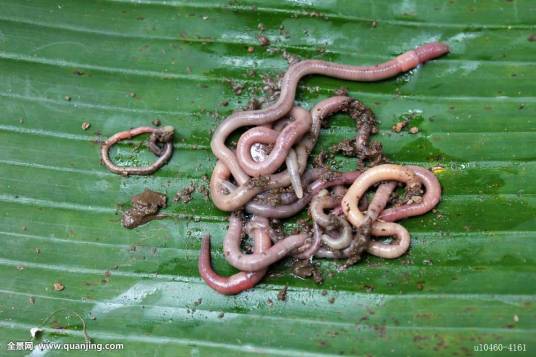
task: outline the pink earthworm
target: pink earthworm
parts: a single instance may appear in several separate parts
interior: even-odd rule
[[[293,187],[295,193],[298,198],[303,198],[303,187],[301,184],[300,170],[298,161],[298,157],[295,150],[290,149],[287,156],[285,160],[287,171],[291,182],[291,186]]]
[[[311,110],[312,116],[312,128],[310,133],[304,141],[307,148],[311,151],[319,135],[323,120],[328,117],[338,112],[344,112],[350,115],[356,122],[358,133],[352,145],[352,154],[356,154],[359,160],[358,166],[361,166],[365,158],[380,151],[369,148],[369,136],[377,131],[376,121],[374,115],[371,110],[366,107],[358,100],[347,96],[334,96],[320,102]]]
[[[315,223],[313,227],[313,238],[311,243],[307,244],[307,242],[301,247],[298,248],[298,253],[293,255],[296,259],[308,259],[315,255],[320,248],[322,243],[321,234],[319,226]]]
[[[418,166],[408,165],[406,167],[412,170],[423,185],[425,189],[425,192],[421,203],[406,205],[398,207],[386,209],[380,214],[379,219],[388,222],[393,222],[402,219],[423,214],[435,207],[440,200],[441,194],[441,187],[437,178],[433,173],[426,169]]]
[[[322,125],[323,120],[332,115],[348,107],[348,105],[352,102],[353,98],[346,96],[334,96],[317,103],[311,110],[312,125],[309,134],[302,140],[302,144],[308,153],[312,151],[318,139]]]
[[[353,172],[339,173],[329,173],[311,183],[308,187],[302,198],[298,199],[294,202],[285,205],[275,206],[275,207],[265,203],[253,201],[247,203],[245,209],[249,213],[268,218],[287,218],[293,216],[306,207],[314,196],[323,189],[339,185],[347,185],[353,183],[362,171],[351,171]]]
[[[331,214],[325,214],[324,209],[329,208],[333,208],[341,204],[342,195],[339,197],[330,196],[328,191],[324,189],[321,191],[312,199],[310,207],[310,212],[314,222],[325,229],[331,231],[338,230],[337,237],[333,238],[327,234],[322,234],[321,237],[322,242],[333,249],[339,250],[348,247],[352,241],[352,228],[345,218]]]
[[[259,193],[272,189],[287,187],[290,183],[290,176],[285,172],[275,174],[261,178],[252,178],[245,184],[237,187],[230,183],[231,173],[222,161],[218,161],[213,171],[210,182],[210,193],[213,203],[220,209],[224,211],[233,211],[241,208],[254,198]],[[313,173],[320,175],[322,171],[321,169],[312,169]],[[306,165],[306,160],[303,161],[299,159],[300,165]]]
[[[301,176],[304,168],[300,168],[298,156],[307,157],[308,153],[298,147],[295,151],[292,147],[288,152],[285,162],[292,186],[297,197],[299,198],[303,197],[303,187],[301,184]],[[265,145],[258,143],[251,146],[251,156],[256,162],[265,160],[267,156]],[[287,125],[292,122],[288,117],[275,122],[273,126],[270,124],[265,124],[258,127],[265,128],[272,129],[279,132]],[[257,159],[254,157],[255,147],[262,147],[262,155],[257,155]],[[275,134],[272,139],[273,143],[277,142],[277,137]],[[267,135],[273,135],[272,133],[267,131]]]
[[[267,124],[253,128],[247,131],[240,137],[237,148],[237,158],[241,166],[245,169],[244,165],[256,165],[260,166],[267,165],[274,168],[273,173],[282,164],[281,160],[285,161],[291,184],[297,196],[301,198],[303,195],[300,176],[305,169],[305,165],[300,165],[298,156],[307,157],[308,153],[298,148],[298,154],[292,148],[293,142],[303,135],[304,132],[309,130],[311,122],[310,113],[299,107],[294,107],[290,114],[296,118],[286,118],[281,120],[274,124],[274,130]],[[262,176],[264,173],[260,170],[256,170],[255,174],[248,172],[251,176]],[[266,144],[271,145],[275,145],[269,154],[266,151]],[[279,164],[273,160],[280,160]],[[294,129],[299,129],[301,132]]]
[[[240,272],[227,277],[221,276],[216,273],[211,266],[210,247],[210,237],[207,235],[203,240],[198,264],[199,272],[204,281],[213,289],[225,295],[234,295],[253,287],[265,276],[267,269],[260,270],[255,272]],[[261,254],[268,250],[272,243],[268,231],[262,226],[257,229],[252,229],[251,233],[254,239],[254,253]]]
[[[382,181],[398,181],[405,182],[409,190],[419,186],[418,180],[412,170],[400,165],[385,164],[376,166],[367,170],[360,176],[356,180],[348,190],[341,203],[344,213],[350,222],[356,227],[360,227],[372,223],[371,234],[374,236],[386,236],[393,235],[396,241],[389,245],[385,245],[379,242],[370,242],[367,251],[371,254],[390,259],[398,257],[406,252],[409,246],[410,238],[409,234],[405,228],[398,224],[386,222],[377,221],[373,223],[358,209],[357,205],[359,200],[370,187],[375,184]]]
[[[244,185],[250,177],[241,168],[233,151],[226,147],[225,142],[228,136],[237,129],[244,126],[255,126],[273,122],[283,117],[292,109],[296,92],[297,85],[300,79],[305,76],[315,74],[346,80],[359,81],[378,81],[392,77],[400,73],[408,71],[423,63],[448,53],[448,46],[442,43],[434,42],[420,46],[414,50],[406,52],[387,62],[371,66],[355,66],[340,64],[318,60],[307,60],[291,64],[281,81],[281,91],[278,100],[273,104],[266,108],[258,110],[237,112],[232,114],[219,125],[214,134],[211,143],[211,147],[215,156],[226,164],[239,185]]]
[[[349,258],[356,255],[360,255],[367,247],[369,243],[368,239],[361,235],[356,234],[347,248],[340,250],[333,250],[329,248],[322,247],[316,251],[315,257],[319,258],[334,259],[338,259]]]
[[[391,193],[396,189],[397,183],[393,181],[381,184],[377,189],[374,196],[367,209],[366,218],[369,222],[374,222],[382,212],[387,204],[389,200]]]
[[[338,197],[330,195],[328,189],[323,189],[313,197],[311,201],[309,210],[314,221],[320,226],[328,230],[332,230],[339,227],[339,222],[334,215],[327,214],[323,211],[329,208],[333,208],[340,204],[342,196]]]
[[[282,165],[290,150],[296,141],[300,139],[304,134],[310,130],[311,124],[311,114],[305,109],[298,107],[294,107],[289,114],[295,119],[279,132],[274,130],[262,127],[255,127],[243,133],[239,140],[237,145],[236,156],[239,163],[243,170],[249,175],[255,177],[272,174]],[[270,153],[262,161],[256,162],[251,158],[251,146],[256,143],[269,144],[274,145]]]
[[[165,164],[171,157],[173,150],[173,141],[174,127],[167,126],[162,128],[140,127],[120,132],[115,134],[104,142],[101,147],[101,158],[102,162],[108,169],[114,173],[126,176],[131,175],[148,175],[153,173]],[[150,143],[150,148],[153,153],[160,156],[156,162],[148,166],[140,167],[124,167],[115,165],[109,157],[109,151],[112,146],[120,141],[129,139],[146,133],[151,134]],[[164,143],[164,149],[159,148],[156,142]]]
[[[277,242],[264,253],[245,254],[241,252],[240,248],[242,228],[242,220],[234,214],[229,217],[230,222],[228,231],[224,240],[224,255],[229,264],[242,271],[258,271],[266,268],[270,265],[282,259],[292,251],[297,248],[303,245],[308,236],[304,233],[289,236]],[[256,224],[265,225],[267,228],[269,224],[268,219],[263,217],[253,216],[252,219]]]
[[[372,225],[372,235],[380,237],[394,237],[394,241],[389,244],[385,244],[375,241],[370,241],[367,250],[368,253],[379,257],[390,259],[398,258],[406,252],[410,244],[410,237],[409,233],[402,225],[395,223],[378,222]]]

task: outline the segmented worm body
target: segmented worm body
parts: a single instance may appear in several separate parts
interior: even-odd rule
[[[237,215],[233,214],[230,218],[229,228],[224,240],[224,255],[229,263],[239,270],[244,271],[252,272],[261,270],[278,261],[295,249],[303,245],[308,235],[304,233],[289,236],[281,240],[276,243],[266,251],[262,253],[244,254],[240,248],[242,228],[242,221]],[[252,221],[259,225],[263,225],[268,228],[269,221],[263,217],[253,216]]]
[[[240,272],[227,277],[218,275],[212,268],[210,259],[210,236],[203,237],[201,252],[198,265],[200,275],[203,279],[210,287],[219,292],[226,295],[233,295],[254,287],[263,278],[267,271],[267,269],[260,270],[255,272]],[[250,230],[254,240],[254,253],[261,254],[265,252],[271,247],[271,241],[268,230],[262,227]]]
[[[165,164],[171,157],[173,150],[173,141],[174,127],[167,126],[162,128],[142,127],[120,132],[115,134],[104,142],[101,147],[101,158],[102,162],[108,169],[114,173],[126,176],[131,175],[148,175],[153,173]],[[109,151],[111,147],[120,141],[127,140],[143,134],[151,134],[149,142],[149,148],[155,155],[159,156],[156,162],[148,166],[142,167],[132,167],[118,166],[112,162],[109,156]],[[163,149],[157,144],[164,144]]]
[[[448,46],[436,42],[423,45],[413,50],[406,52],[387,62],[372,66],[353,66],[317,60],[308,60],[291,64],[281,81],[281,91],[278,100],[270,106],[259,110],[238,112],[234,113],[221,123],[213,135],[211,146],[213,152],[216,157],[225,163],[231,172],[237,183],[241,185],[247,182],[250,177],[242,169],[237,161],[235,153],[225,146],[225,142],[228,136],[237,129],[244,126],[255,126],[274,122],[289,113],[293,105],[298,81],[305,76],[315,74],[347,80],[356,81],[376,81],[389,78],[413,68],[432,59],[448,53]]]
[[[255,177],[272,174],[282,165],[294,143],[310,130],[311,126],[311,114],[307,111],[299,107],[294,107],[289,114],[295,119],[279,132],[263,127],[257,127],[250,129],[243,134],[238,141],[236,155],[241,168],[249,175]],[[251,156],[251,148],[254,143],[271,144],[273,145],[271,152],[261,161],[256,162]]]
[[[200,274],[210,287],[224,294],[234,294],[252,287],[261,280],[270,265],[290,254],[300,259],[316,257],[337,259],[349,258],[347,264],[353,264],[364,251],[385,258],[395,258],[405,253],[410,243],[410,236],[406,229],[393,221],[425,213],[434,207],[440,199],[441,189],[435,176],[427,170],[418,167],[387,164],[376,166],[383,160],[380,143],[370,142],[370,136],[378,131],[374,114],[358,100],[344,95],[338,95],[320,102],[309,112],[294,105],[297,84],[302,77],[314,74],[355,81],[375,81],[389,78],[448,52],[448,47],[440,43],[429,43],[407,52],[387,62],[373,66],[351,66],[316,60],[309,60],[292,63],[282,79],[280,95],[277,101],[264,109],[236,112],[219,125],[212,138],[211,149],[218,159],[210,181],[211,198],[217,207],[225,211],[233,211],[243,208],[252,215],[246,231],[255,241],[252,255],[241,252],[242,218],[236,213],[231,214],[223,248],[226,261],[242,272],[226,277],[219,276],[212,270],[210,262],[210,241],[208,237],[203,239],[199,265]],[[337,145],[332,151],[356,157],[359,171],[336,173],[323,168],[306,170],[307,160],[319,137],[323,121],[336,112],[344,112],[356,120],[357,133],[355,139]],[[306,232],[283,237],[270,228],[268,218],[285,218],[294,216],[309,204],[313,223],[313,236]],[[398,182],[405,183],[409,195],[414,193],[415,203],[385,209]],[[251,126],[242,134],[234,151],[226,146],[225,141],[237,128]],[[369,239],[371,235],[377,237],[390,236],[394,238],[390,245]],[[370,205],[364,194],[375,184],[377,188]],[[166,154],[164,148],[151,142],[149,148],[156,154]],[[426,189],[421,201],[416,199],[420,194],[421,183]],[[317,165],[326,166],[321,157]],[[332,195],[325,189],[334,187]],[[286,171],[280,171],[284,162]],[[290,185],[294,192],[289,192]]]
[[[438,180],[434,174],[428,170],[418,166],[408,165],[407,168],[411,169],[425,188],[425,192],[422,198],[422,202],[387,209],[383,211],[379,217],[382,220],[388,222],[394,222],[409,217],[421,215],[433,209],[438,203],[441,197],[441,187]]]
[[[294,201],[290,203],[277,206],[273,206],[267,203],[252,201],[246,204],[246,211],[249,213],[269,218],[287,218],[293,216],[306,207],[314,196],[323,189],[340,185],[350,185],[361,173],[361,171],[351,171],[353,172],[337,173],[329,173],[322,175],[327,177],[320,177],[307,186],[307,191],[301,199],[299,199],[291,194],[285,194],[287,202],[293,199]],[[319,169],[319,177],[321,171]]]
[[[371,223],[369,219],[358,209],[357,205],[360,199],[370,186],[383,181],[397,181],[404,182],[409,189],[413,189],[419,185],[419,182],[412,170],[400,165],[385,164],[376,166],[366,171],[361,175],[356,180],[348,190],[341,203],[344,213],[350,222],[356,227]],[[395,240],[392,244],[386,245],[379,242],[371,242],[367,250],[371,254],[385,258],[395,258],[405,253],[410,244],[410,236],[406,229],[399,224],[386,222],[376,221],[371,225],[371,234],[374,236],[394,236]]]

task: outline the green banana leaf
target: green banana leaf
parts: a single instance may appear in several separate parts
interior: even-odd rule
[[[10,352],[16,342],[31,341],[30,328],[44,329],[34,342],[83,343],[84,328],[94,343],[124,343],[124,350],[107,352],[120,355],[382,355],[478,355],[477,349],[523,350],[532,355],[536,348],[536,98],[536,2],[527,0],[334,1],[158,0],[59,1],[4,0],[0,2],[0,340],[0,355],[30,354],[31,350]],[[283,73],[287,66],[282,50],[299,56],[351,64],[377,64],[420,44],[437,40],[449,43],[452,53],[392,80],[375,83],[353,83],[315,76],[301,81],[297,101],[307,109],[342,86],[373,109],[382,125],[377,137],[391,161],[435,168],[445,194],[435,212],[401,222],[412,234],[410,253],[397,260],[369,257],[344,272],[337,272],[338,262],[322,262],[323,285],[295,277],[288,262],[277,264],[258,287],[234,297],[221,296],[203,284],[196,269],[201,236],[212,234],[214,268],[223,275],[235,272],[224,260],[221,247],[229,215],[216,209],[198,189],[189,203],[173,202],[174,193],[192,184],[204,188],[215,162],[209,147],[210,135],[221,120],[263,92],[262,76]],[[100,164],[99,143],[111,134],[158,120],[177,129],[173,159],[151,177],[123,177],[110,173]],[[167,217],[127,231],[120,224],[121,211],[144,187],[168,194]],[[352,120],[339,114],[323,132],[318,150],[356,134]],[[155,156],[130,142],[113,149],[113,158],[124,165],[151,163]],[[391,125],[408,116],[419,133],[392,133]],[[260,22],[271,46],[259,45]],[[245,86],[240,95],[234,93],[230,80]],[[277,300],[278,292],[288,285],[287,301]],[[69,351],[35,351],[54,356]],[[351,163],[341,161],[341,169],[351,169]]]

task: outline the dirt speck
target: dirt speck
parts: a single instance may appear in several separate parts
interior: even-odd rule
[[[330,297],[328,300],[329,303],[332,304],[335,302],[336,298],[334,297]]]
[[[248,54],[249,53],[253,53],[255,50],[255,48],[251,46],[250,45],[247,49]]]
[[[70,96],[66,96],[68,95],[64,96],[64,100],[67,101],[71,101],[72,99],[72,97]]]
[[[156,119],[152,121],[152,124],[157,127],[159,127],[161,125],[161,121],[158,119]]]
[[[258,35],[257,38],[261,46],[269,46],[271,42],[270,41],[267,37],[263,35]]]
[[[63,291],[65,288],[64,284],[58,281],[56,281],[55,283],[54,281],[53,287],[55,291]]]
[[[417,134],[419,132],[419,128],[415,127],[413,127],[409,129],[409,132],[412,134]]]
[[[418,281],[416,286],[419,291],[422,291],[424,288],[424,281]]]
[[[35,304],[36,300],[35,297],[31,296],[28,300],[29,304]]]
[[[536,33],[534,33],[528,36],[528,41],[532,42],[536,42]]]
[[[286,285],[278,292],[277,297],[277,299],[281,301],[286,301],[287,295],[288,285]]]
[[[409,121],[410,120],[404,119],[406,120],[403,120],[394,124],[392,128],[393,131],[397,133],[399,133],[405,128]]]
[[[230,80],[226,80],[225,82],[230,85],[233,91],[236,95],[241,95],[244,89],[244,84]]]
[[[364,284],[364,287],[367,293],[371,293],[374,292],[374,286],[372,285]]]
[[[91,126],[91,124],[89,122],[85,121],[84,121],[81,126],[81,127],[84,131],[89,129]]]
[[[181,191],[177,192],[173,200],[175,202],[187,203],[191,201],[192,199],[192,195],[195,190],[195,185],[191,184],[182,189]]]

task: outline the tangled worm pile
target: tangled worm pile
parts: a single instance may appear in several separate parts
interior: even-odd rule
[[[224,255],[228,263],[242,272],[224,278],[213,271],[210,260],[210,240],[208,236],[203,239],[199,262],[200,275],[209,286],[223,294],[235,294],[255,286],[265,275],[269,266],[288,255],[301,259],[321,258],[348,259],[348,264],[355,263],[363,252],[384,258],[396,258],[405,253],[410,244],[410,235],[403,226],[394,222],[408,217],[425,214],[440,201],[441,189],[438,181],[432,173],[421,167],[384,164],[380,144],[369,141],[369,137],[377,131],[376,122],[371,111],[356,99],[344,95],[331,97],[317,104],[310,112],[294,104],[297,85],[302,77],[314,74],[356,81],[375,81],[387,79],[447,53],[449,48],[443,43],[429,43],[407,52],[387,62],[373,66],[351,66],[316,60],[306,60],[291,64],[281,81],[280,96],[274,104],[259,110],[235,112],[220,124],[212,137],[211,148],[218,159],[210,181],[210,195],[218,209],[231,212],[229,228],[224,240]],[[308,157],[317,141],[323,121],[337,112],[345,112],[356,120],[358,132],[356,139],[339,145],[344,154],[356,156],[358,170],[350,172],[334,172],[324,167],[307,168]],[[269,218],[288,218],[298,213],[308,205],[313,222],[312,229],[282,238],[270,225]],[[385,209],[392,193],[400,182],[406,185],[406,204]],[[239,139],[235,149],[228,148],[225,143],[230,134],[242,127],[250,127]],[[240,249],[244,230],[254,241],[252,254],[244,254]],[[368,203],[364,193],[378,185],[373,200]],[[370,238],[371,237],[393,237],[390,245]],[[243,211],[251,218],[245,224]]]

